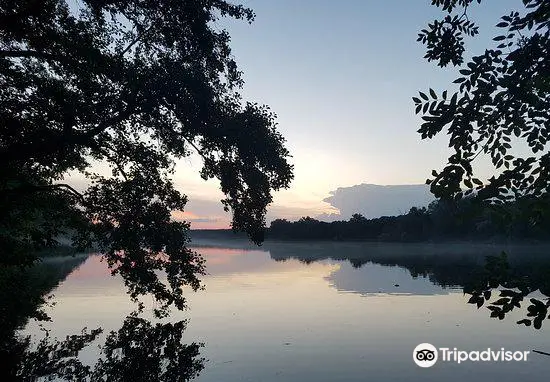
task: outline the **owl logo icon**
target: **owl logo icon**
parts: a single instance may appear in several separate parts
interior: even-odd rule
[[[437,349],[432,345],[428,343],[422,343],[415,347],[413,354],[413,359],[416,364],[420,367],[425,368],[433,366],[437,361],[438,356]]]

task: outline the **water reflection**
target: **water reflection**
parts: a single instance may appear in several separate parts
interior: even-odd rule
[[[351,243],[312,244],[275,242],[268,245],[271,257],[278,261],[293,258],[307,264],[328,259],[347,260],[351,266],[343,266],[329,278],[336,289],[364,294],[381,293],[399,293],[415,295],[444,293],[445,290],[460,288],[472,297],[467,302],[475,305],[479,308],[485,305],[490,311],[490,317],[502,320],[509,313],[524,306],[525,316],[518,323],[540,329],[550,310],[550,261],[547,245],[451,244],[405,244]],[[380,273],[380,266],[399,267],[391,270],[386,269],[384,273]],[[419,282],[418,277],[428,278],[432,284]]]
[[[86,256],[49,259],[29,269],[5,266],[1,268],[0,286],[2,290],[0,352],[2,359],[0,373],[2,381],[64,380],[71,381],[185,381],[195,378],[204,367],[204,359],[199,355],[202,344],[194,342],[187,344],[182,339],[187,326],[187,320],[167,322],[153,322],[133,312],[124,319],[120,328],[107,334],[92,365],[85,363],[81,356],[83,352],[90,351],[91,344],[96,344],[103,330],[99,328],[89,330],[85,328],[60,340],[51,335],[45,325],[55,326],[57,321],[51,320],[46,311],[53,308],[47,305],[44,297],[70,273],[74,277],[84,278],[95,273],[89,266],[82,272],[78,267],[86,260]],[[29,318],[34,318],[42,335],[38,341],[35,336],[24,334],[19,331]],[[90,256],[96,261],[100,256]],[[87,320],[83,315],[81,323]]]
[[[343,263],[338,270],[332,273],[327,279],[330,283],[330,285],[340,291],[347,292],[358,293],[362,295],[384,294],[397,295],[416,295],[414,296],[447,294],[451,290],[455,290],[459,287],[449,287],[443,288],[435,283],[427,283],[423,277],[414,276],[407,270],[401,267],[395,266],[385,266],[373,263],[364,263],[360,267],[354,266],[350,263]]]
[[[73,258],[51,258],[30,268],[0,264],[0,360],[0,375],[9,380],[15,377],[21,367],[21,358],[29,345],[29,340],[16,335],[16,331],[22,328],[29,318],[44,320],[49,319],[42,308],[49,300],[45,295],[59,284],[69,273],[83,262],[86,258],[81,256]]]
[[[127,315],[132,308],[121,280],[111,277],[98,256],[91,256],[55,290],[57,306],[47,310],[54,322],[44,325],[58,338],[77,332],[84,326],[104,328],[94,343],[106,344],[106,332],[112,331],[112,352],[94,345],[85,347],[77,359],[85,366],[90,366],[88,378],[116,379],[115,371],[121,369],[128,378],[140,380],[137,371],[150,360],[142,357],[152,352],[149,379],[176,378],[176,374],[162,374],[157,361],[166,367],[165,352],[156,350],[178,342],[182,353],[171,365],[185,365],[182,379],[195,376],[198,382],[269,381],[363,381],[367,379],[401,381],[460,381],[476,376],[475,380],[525,381],[539,380],[547,368],[547,357],[539,355],[524,365],[511,363],[503,364],[436,365],[426,373],[413,364],[411,352],[421,342],[464,349],[505,348],[548,350],[549,332],[527,330],[515,324],[527,310],[509,312],[511,319],[499,322],[471,307],[462,293],[468,281],[474,281],[485,272],[485,256],[498,253],[498,248],[491,246],[474,247],[357,244],[267,243],[260,249],[234,243],[228,248],[221,241],[218,247],[197,247],[207,260],[206,290],[188,294],[190,311],[174,313],[169,322],[175,327],[154,329],[159,322]],[[524,271],[542,269],[544,250],[508,248],[510,268]],[[36,326],[28,325],[25,333],[41,333]],[[180,320],[187,323],[178,328]]]
[[[187,325],[185,321],[154,324],[141,317],[131,315],[126,317],[121,328],[117,331],[112,331],[106,338],[104,344],[100,346],[99,358],[93,366],[84,364],[79,358],[81,351],[95,341],[102,331],[100,328],[89,331],[85,329],[79,334],[73,334],[60,341],[47,335],[36,344],[31,344],[30,337],[20,337],[14,336],[10,337],[11,355],[10,360],[12,369],[10,374],[4,375],[6,380],[32,381],[42,378],[49,380],[90,381],[188,381],[196,377],[204,367],[204,359],[200,357],[200,343],[183,344],[182,337]]]
[[[183,343],[183,336],[187,324],[184,320],[165,323],[153,323],[143,318],[131,315],[126,318],[121,328],[109,334],[101,350],[100,358],[90,375],[90,381],[188,381],[197,376],[204,367],[204,359],[200,357],[200,344],[195,343],[187,344]]]

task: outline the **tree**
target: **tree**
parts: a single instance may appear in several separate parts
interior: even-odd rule
[[[0,229],[1,263],[20,264],[33,262],[32,250],[54,245],[60,234],[72,235],[76,246],[99,245],[112,271],[123,276],[132,299],[149,292],[161,303],[159,312],[170,306],[183,307],[185,303],[181,286],[187,284],[196,289],[201,286],[197,276],[205,272],[202,257],[188,248],[188,223],[171,220],[171,211],[184,209],[187,198],[176,189],[170,177],[173,173],[175,160],[197,152],[205,160],[201,174],[204,179],[219,178],[224,197],[224,209],[233,211],[232,229],[246,231],[254,242],[261,243],[267,205],[272,201],[271,191],[287,187],[293,176],[283,138],[276,129],[275,115],[265,106],[243,102],[238,92],[244,81],[231,54],[229,33],[215,28],[215,20],[224,16],[252,22],[255,14],[249,9],[220,0],[86,0],[76,3],[60,0],[1,0],[0,5],[0,198]],[[78,171],[86,176],[91,185],[82,193],[62,181],[69,171]],[[157,270],[165,271],[168,283],[160,281]],[[97,170],[101,165],[110,167],[109,176]]]
[[[433,193],[439,197],[461,197],[465,188],[467,193],[477,193],[479,199],[489,201],[494,204],[525,198],[533,200],[532,211],[535,215],[544,210],[538,205],[543,198],[547,203],[550,174],[550,154],[547,149],[547,143],[550,138],[550,38],[550,3],[546,0],[523,0],[524,8],[503,16],[496,26],[502,29],[503,34],[493,38],[496,46],[474,57],[464,65],[464,37],[478,35],[478,28],[467,14],[474,0],[433,0],[432,4],[440,8],[448,14],[441,20],[436,20],[418,34],[418,41],[426,45],[427,51],[425,57],[429,61],[436,61],[441,68],[449,65],[460,66],[460,77],[453,81],[459,91],[444,91],[440,96],[432,89],[413,98],[417,112],[422,114],[423,123],[418,131],[423,139],[431,138],[445,130],[449,135],[449,145],[454,151],[443,170],[432,172],[433,178],[427,181]],[[489,155],[497,174],[489,179],[485,184],[474,176],[472,163],[481,153]],[[522,155],[519,148],[526,143],[527,154]]]
[[[428,47],[425,57],[443,67],[449,64],[460,67],[461,76],[453,82],[459,87],[452,95],[446,90],[440,96],[432,89],[413,98],[417,113],[421,113],[424,121],[418,131],[423,139],[431,138],[446,129],[449,136],[449,145],[454,151],[442,172],[432,171],[433,179],[428,179],[432,192],[439,197],[460,199],[464,193],[476,194],[476,200],[487,201],[493,205],[507,205],[506,219],[525,221],[526,212],[531,226],[534,222],[546,230],[550,206],[549,188],[550,178],[550,153],[547,146],[550,136],[550,22],[550,0],[523,0],[524,8],[502,16],[496,26],[504,32],[493,38],[496,46],[474,57],[464,66],[464,36],[474,37],[478,32],[478,27],[469,19],[468,10],[475,0],[431,0],[433,4],[448,14],[441,20],[436,20],[420,32],[417,39]],[[491,298],[491,290],[503,286],[508,289],[500,292],[500,298],[489,306],[491,316],[502,319],[528,295],[538,289],[548,296],[548,285],[509,276],[501,261],[495,263],[479,283],[464,291],[473,294],[469,302],[479,307]],[[527,318],[518,322],[539,329],[547,315],[550,303],[531,298]],[[482,153],[489,155],[497,173],[489,179],[487,184],[474,177],[472,162]],[[528,147],[524,156],[520,151],[522,144]]]
[[[367,220],[362,214],[356,213],[355,214],[354,213],[350,219],[350,222],[357,223],[362,223],[367,221]]]

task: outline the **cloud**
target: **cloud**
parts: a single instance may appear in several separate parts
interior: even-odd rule
[[[212,201],[196,199],[190,199],[186,207],[185,211],[173,211],[172,216],[175,220],[184,221],[191,223],[191,229],[217,229],[229,227],[230,216],[221,208],[221,203]]]
[[[175,220],[180,221],[184,221],[192,223],[215,223],[220,221],[220,219],[216,217],[202,217],[190,211],[173,211],[172,216]]]
[[[341,220],[343,219],[342,215],[339,213],[325,213],[315,216],[315,219],[327,222],[329,222]]]
[[[219,222],[219,219],[213,218],[195,218],[186,220],[192,223],[214,223]]]
[[[223,206],[221,201],[205,199],[194,197],[189,197],[189,200],[184,211],[174,211],[172,214],[173,218],[177,220],[191,222],[191,229],[211,229],[230,228],[231,214],[223,210]],[[302,206],[288,205],[280,203],[270,205],[268,208],[266,219],[268,225],[275,219],[283,218],[291,220],[296,220],[303,216],[317,216],[321,210],[316,205],[326,203],[320,202],[310,206],[306,205]]]
[[[359,213],[368,218],[374,218],[382,216],[392,216],[407,213],[412,206],[420,207],[427,206],[434,198],[427,185],[388,185],[360,184],[349,187],[341,187],[331,192],[329,197],[317,203],[294,203],[290,204],[284,203],[274,203],[268,207],[267,224],[276,219],[281,218],[292,220],[296,220],[304,216],[311,216],[324,221],[347,220],[355,213]],[[230,227],[231,214],[223,210],[223,206],[220,201],[191,196],[184,212],[177,212],[174,218],[190,222],[193,229],[217,229]],[[325,203],[330,208],[324,208],[325,212],[318,207]]]
[[[318,215],[317,218],[327,221],[341,219],[347,220],[355,213],[359,213],[368,218],[376,218],[382,216],[393,216],[407,213],[412,206],[421,207],[426,206],[436,198],[431,194],[428,185],[388,185],[361,184],[349,187],[343,187],[331,192],[331,196],[323,200],[328,203],[340,211],[340,215],[330,214],[326,214]]]

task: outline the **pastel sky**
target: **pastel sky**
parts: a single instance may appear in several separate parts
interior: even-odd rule
[[[416,40],[418,31],[441,14],[429,1],[379,0],[307,1],[285,0],[243,0],[242,4],[253,9],[257,16],[253,24],[221,20],[215,24],[220,28],[226,28],[231,33],[233,53],[244,74],[245,85],[242,93],[245,99],[269,105],[278,116],[279,129],[285,137],[295,166],[295,179],[289,190],[277,192],[268,217],[295,217],[339,212],[323,200],[334,189],[365,183],[388,185],[424,183],[433,168],[441,168],[449,153],[445,135],[431,141],[421,141],[417,133],[419,118],[415,115],[411,98],[417,91],[431,87],[440,91],[451,88],[449,84],[458,76],[456,68],[441,69],[423,59],[424,49]],[[222,196],[215,181],[205,182],[197,175],[201,160],[192,157],[180,163],[175,181],[190,198],[188,214],[195,228],[226,226],[228,218],[217,204]],[[470,16],[480,27],[480,36],[467,42],[467,49],[475,54],[492,45],[491,38],[495,36],[498,19],[519,4],[519,0],[490,0],[471,7]],[[489,174],[489,167],[480,163],[480,174]]]
[[[325,0],[306,1],[286,0],[241,0],[240,3],[255,10],[256,20],[251,24],[224,19],[216,22],[215,27],[227,29],[232,37],[231,47],[236,60],[244,74],[245,85],[241,92],[244,99],[268,105],[278,116],[279,129],[286,139],[295,169],[295,179],[288,190],[277,192],[268,214],[268,220],[280,217],[295,219],[300,217],[339,213],[338,209],[323,201],[334,190],[364,183],[385,185],[423,184],[433,169],[444,166],[449,151],[445,134],[430,141],[422,141],[417,131],[421,120],[415,115],[411,97],[430,87],[440,91],[453,88],[450,84],[458,77],[458,68],[442,69],[424,59],[424,47],[416,42],[417,32],[443,13],[427,0]],[[178,162],[175,181],[179,189],[190,197],[186,212],[178,212],[174,216],[191,221],[193,228],[226,228],[230,218],[219,202],[223,196],[216,181],[203,181],[200,177],[201,159],[196,155]],[[471,6],[468,16],[480,26],[480,36],[466,41],[468,54],[477,54],[495,45],[490,39],[498,33],[495,25],[500,17],[521,5],[521,0],[488,0]],[[480,177],[491,175],[492,168],[482,158],[477,165]]]

